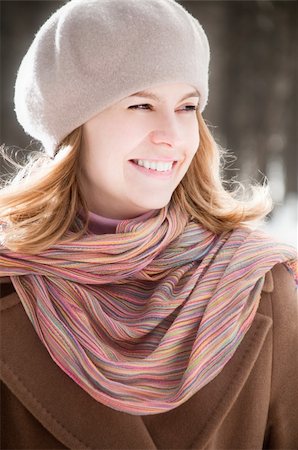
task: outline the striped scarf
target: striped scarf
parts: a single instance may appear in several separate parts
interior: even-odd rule
[[[26,312],[38,335],[56,364],[80,386],[96,400],[116,410],[136,415],[145,415],[166,412],[183,403],[214,378],[231,358],[252,323],[258,306],[265,275],[275,264],[284,262],[293,269],[297,254],[292,247],[275,242],[263,232],[242,228],[216,235],[189,219],[170,204],[145,221],[139,222],[133,219],[123,221],[117,226],[116,234],[95,235],[87,234],[79,241],[58,244],[37,255],[27,255],[2,249],[0,256],[0,276],[10,276]]]

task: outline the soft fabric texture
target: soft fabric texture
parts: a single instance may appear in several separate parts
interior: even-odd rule
[[[45,22],[36,35],[20,66],[17,76],[15,88],[15,108],[18,120],[28,134],[41,141],[48,153],[53,155],[57,146],[69,133],[107,107],[125,97],[150,86],[173,82],[187,83],[195,87],[200,95],[199,108],[202,113],[208,98],[209,47],[207,38],[199,22],[179,4],[173,0],[72,0],[58,10]]]
[[[87,220],[88,222],[88,229],[91,233],[98,234],[105,234],[109,233],[112,234],[116,232],[117,226],[124,220],[118,219],[113,219],[102,216],[89,211]],[[155,213],[153,209],[141,215],[134,219],[134,222],[141,221],[145,220]],[[81,216],[84,220],[84,216],[81,212]]]
[[[73,243],[58,244],[38,255],[25,255],[2,250],[0,257],[0,276],[9,276],[38,335],[57,365],[95,399],[112,408],[135,415],[155,414],[168,411],[182,404],[212,380],[224,367],[233,355],[252,323],[258,306],[265,275],[276,263],[284,262],[293,268],[297,252],[292,247],[275,243],[262,232],[242,228],[218,236],[193,222],[171,203],[145,221],[126,220],[119,224],[114,235],[89,235]]]
[[[1,449],[27,449],[128,450],[220,450],[296,449],[298,440],[298,392],[297,388],[298,370],[298,307],[294,281],[283,264],[278,264],[266,275],[259,306],[252,324],[232,358],[218,375],[186,402],[173,410],[161,414],[142,416],[135,416],[114,410],[93,399],[55,364],[36,334],[16,293],[1,299],[1,380]]]

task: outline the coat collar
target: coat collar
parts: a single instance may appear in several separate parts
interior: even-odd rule
[[[208,441],[211,435],[227,413],[244,385],[261,350],[272,323],[272,319],[258,312],[252,325],[231,360],[214,379],[186,402],[178,407],[166,413],[144,416],[136,416],[117,411],[99,403],[87,394],[62,371],[50,358],[47,350],[41,343],[28,318],[16,293],[13,293],[1,300],[2,338],[2,378],[12,392],[52,435],[68,448],[89,449],[107,448],[111,449],[156,449],[169,437],[169,428],[185,430],[185,422],[189,424],[184,440],[186,449],[195,441],[201,449]],[[262,290],[271,290],[270,279]],[[197,415],[198,405],[202,406],[203,414]],[[166,445],[171,444],[166,440]]]

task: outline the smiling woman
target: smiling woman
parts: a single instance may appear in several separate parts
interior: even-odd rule
[[[84,198],[88,198],[88,208],[93,212],[109,218],[132,218],[154,209],[159,209],[168,204],[174,191],[186,173],[193,158],[199,147],[199,130],[197,117],[195,113],[197,99],[191,94],[182,95],[190,89],[187,84],[170,83],[154,87],[150,93],[143,93],[145,99],[151,99],[151,104],[134,105],[141,93],[125,98],[101,112],[83,125],[80,168],[82,172],[82,190]],[[190,106],[195,109],[184,109]]]
[[[202,26],[175,0],[71,0],[55,12],[37,33],[19,68],[15,89],[16,116],[26,132],[42,143],[41,151],[29,157],[27,163],[2,187],[0,201],[1,234],[0,275],[6,296],[2,299],[2,437],[2,448],[175,449],[294,448],[297,442],[297,308],[295,280],[296,254],[294,248],[274,241],[252,223],[263,219],[272,207],[267,186],[252,186],[250,196],[242,196],[221,178],[225,153],[215,141],[202,116],[208,97],[209,44]]]

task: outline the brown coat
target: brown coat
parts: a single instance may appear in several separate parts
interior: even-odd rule
[[[233,449],[298,449],[298,326],[297,303],[294,281],[283,265],[277,265],[266,277],[259,308],[253,323],[231,360],[217,377],[182,405],[166,413],[144,416],[136,416],[116,411],[95,401],[77,385],[53,362],[44,346],[40,342],[16,294],[12,293],[1,300],[2,340],[2,449],[116,449],[121,450],[140,449],[202,449],[206,450]]]

